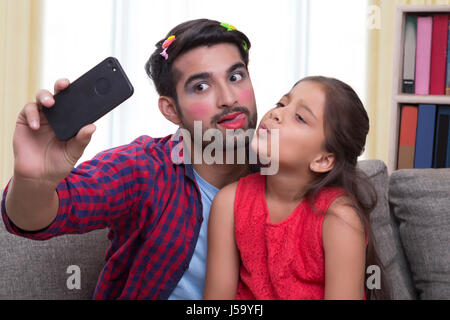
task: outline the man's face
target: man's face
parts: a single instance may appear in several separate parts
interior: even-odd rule
[[[252,83],[245,65],[236,46],[232,44],[224,43],[208,47],[204,46],[193,49],[178,57],[173,64],[174,72],[177,76],[176,89],[181,120],[185,129],[189,130],[193,138],[194,121],[202,121],[202,134],[208,129],[219,129],[225,138],[227,129],[255,129],[257,121],[256,103]]]

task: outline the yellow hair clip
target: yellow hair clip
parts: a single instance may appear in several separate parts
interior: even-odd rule
[[[232,25],[225,23],[224,23],[219,24],[223,27],[227,29],[227,31],[232,31],[237,29]]]

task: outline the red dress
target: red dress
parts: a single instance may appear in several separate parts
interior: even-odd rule
[[[325,213],[329,206],[336,198],[345,194],[343,188],[331,187],[326,187],[320,190],[315,201],[315,207],[318,212],[314,211],[306,200],[302,201],[287,218],[278,223],[271,223],[265,196],[265,176],[255,173],[239,180],[237,188],[234,208],[236,244],[239,250],[241,259],[239,284],[236,299],[248,300],[263,299],[324,299],[325,279],[325,273],[324,252],[322,240],[322,225]]]

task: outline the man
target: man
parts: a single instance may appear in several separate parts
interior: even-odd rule
[[[185,158],[196,147],[194,121],[201,121],[203,132],[214,128],[224,135],[231,129],[255,129],[257,116],[255,98],[247,67],[250,42],[244,34],[229,25],[205,19],[184,22],[171,30],[166,38],[157,43],[157,48],[146,65],[147,72],[154,82],[160,97],[158,103],[160,111],[170,121],[190,133],[191,141],[171,136],[160,138],[140,137],[129,144],[101,152],[93,159],[74,168],[95,130],[93,123],[81,129],[76,136],[67,142],[58,141],[42,113],[42,108],[51,108],[54,103],[53,95],[45,90],[38,91],[36,102],[26,104],[18,118],[13,140],[15,158],[14,175],[8,184],[2,203],[2,215],[6,228],[11,232],[28,238],[42,240],[64,234],[82,233],[101,228],[108,228],[111,245],[106,254],[106,263],[100,275],[94,298],[101,299],[202,299],[206,256],[207,221],[212,200],[219,189],[249,173],[249,164],[230,164],[172,161],[175,149],[182,140],[184,148],[176,151]],[[69,81],[63,78],[55,83],[55,93],[67,88]],[[224,154],[235,150],[225,147]],[[207,144],[201,143],[200,148],[204,149]]]

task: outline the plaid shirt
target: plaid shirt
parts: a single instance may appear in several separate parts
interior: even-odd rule
[[[16,227],[7,217],[5,207],[6,189],[1,204],[2,216],[6,227],[9,232],[31,239],[42,240],[65,234],[79,234],[102,228],[109,228],[110,246],[106,254],[106,263],[100,275],[94,295],[94,299],[167,299],[187,269],[195,248],[203,218],[200,192],[194,178],[192,166],[183,162],[181,158],[174,163],[171,158],[172,150],[182,156],[182,144],[171,135],[163,138],[151,138],[147,136],[141,136],[129,144],[101,152],[91,160],[83,163],[72,171],[57,187],[60,203],[56,219],[50,226],[38,232],[25,232]]]

